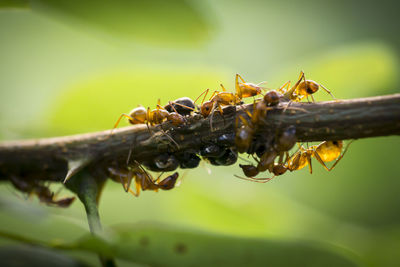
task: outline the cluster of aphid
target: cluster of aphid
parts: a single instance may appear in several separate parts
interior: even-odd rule
[[[247,83],[237,73],[235,83],[235,93],[227,92],[221,83],[222,91],[215,91],[207,101],[205,102],[209,89],[205,91],[194,101],[186,97],[171,101],[165,106],[161,106],[159,100],[155,109],[140,107],[135,108],[128,114],[122,114],[115,124],[114,130],[124,116],[133,124],[144,124],[153,126],[157,126],[166,122],[178,127],[186,124],[189,117],[194,113],[210,118],[210,127],[213,132],[213,116],[216,111],[223,114],[223,106],[241,107],[244,98],[253,97],[254,103],[252,113],[243,108],[245,114],[236,116],[235,133],[221,135],[211,142],[198,149],[187,150],[174,153],[167,153],[159,155],[149,162],[127,161],[126,166],[122,167],[115,164],[107,167],[109,177],[123,186],[124,190],[138,196],[141,190],[169,190],[174,188],[179,176],[177,172],[161,180],[162,173],[175,170],[179,167],[182,169],[195,168],[199,165],[201,158],[213,165],[231,165],[237,162],[239,153],[246,153],[254,158],[257,164],[238,164],[246,177],[234,176],[244,179],[259,182],[266,182],[277,176],[289,171],[299,170],[308,165],[312,173],[311,158],[315,157],[328,171],[332,170],[343,156],[347,149],[342,153],[343,141],[327,141],[305,148],[299,143],[299,150],[292,155],[288,153],[297,142],[295,126],[290,126],[268,139],[258,133],[259,121],[265,117],[268,111],[281,106],[286,110],[291,102],[297,102],[310,96],[314,102],[313,94],[322,88],[333,97],[329,90],[312,80],[306,80],[302,71],[298,80],[292,87],[290,81],[276,90],[267,90],[258,84]],[[273,177],[265,178],[255,178],[258,174],[269,170]],[[161,174],[155,179],[145,168]],[[200,107],[194,104],[202,95],[203,97]],[[336,160],[332,167],[328,168],[325,163]],[[130,189],[133,180],[136,190]],[[264,96],[258,100],[254,98],[260,95]],[[175,143],[172,138],[168,137]]]

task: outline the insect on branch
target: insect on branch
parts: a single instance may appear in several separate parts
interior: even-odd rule
[[[239,115],[246,117],[246,110],[251,113],[253,108],[252,104],[239,106],[228,106],[223,109],[223,115],[216,111],[213,117],[213,129],[210,128],[210,118],[204,118],[199,115],[187,116],[185,125],[177,127],[167,122],[161,125],[150,127],[150,132],[146,125],[137,125],[116,129],[110,137],[110,130],[71,136],[32,140],[13,141],[0,143],[0,180],[7,180],[16,176],[28,180],[45,180],[62,182],[68,173],[72,176],[83,168],[88,168],[99,171],[106,164],[113,162],[125,165],[129,154],[131,160],[135,160],[142,164],[150,161],[162,153],[182,153],[186,151],[197,150],[205,144],[218,142],[218,138],[224,135],[235,135],[236,119]],[[296,137],[299,142],[354,139],[381,136],[400,135],[400,94],[390,95],[356,99],[313,103],[293,102],[281,103],[277,106],[269,109],[261,120],[257,130],[259,135],[272,135],[292,125],[296,128]],[[233,140],[230,145],[235,145]]]

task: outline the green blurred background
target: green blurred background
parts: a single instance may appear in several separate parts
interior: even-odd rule
[[[400,43],[397,1],[189,1],[178,0],[168,1],[67,1],[33,0],[29,1],[0,1],[0,140],[7,140],[67,135],[111,128],[119,115],[140,104],[153,107],[159,97],[163,103],[184,96],[195,98],[206,88],[217,89],[220,82],[233,91],[234,74],[239,73],[250,82],[268,81],[267,87],[274,88],[289,80],[296,80],[300,70],[304,70],[308,78],[318,81],[331,90],[337,98],[342,99],[388,94],[399,92],[398,84]],[[104,227],[111,232],[121,226],[134,228],[136,223],[148,223],[186,230],[190,232],[242,237],[254,237],[273,242],[310,243],[353,259],[362,266],[398,266],[400,262],[400,179],[396,169],[400,144],[399,136],[359,140],[353,143],[346,156],[330,174],[314,163],[315,172],[310,176],[307,169],[284,175],[265,184],[252,183],[235,178],[241,171],[237,166],[217,168],[206,164],[186,172],[180,186],[169,192],[146,192],[136,199],[124,192],[119,184],[108,182],[99,205]],[[11,185],[3,184],[0,188],[0,230],[47,240],[73,240],[89,232],[83,207],[78,201],[67,210],[40,206],[34,198],[27,203],[23,195],[14,191]],[[93,253],[67,252],[74,257],[93,265],[98,261]],[[329,100],[329,95],[318,91],[316,100]],[[129,265],[130,260],[125,260],[120,265]],[[66,189],[60,195],[71,195]],[[0,239],[0,243],[9,243],[7,239]]]

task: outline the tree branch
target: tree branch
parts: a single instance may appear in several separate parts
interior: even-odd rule
[[[142,163],[151,160],[161,153],[177,153],[188,150],[197,151],[206,143],[216,143],[217,138],[223,134],[235,135],[236,117],[240,114],[246,117],[243,108],[252,112],[253,104],[239,106],[229,106],[224,109],[224,116],[219,115],[218,110],[213,117],[213,132],[210,128],[210,118],[205,119],[197,114],[187,118],[187,125],[180,127],[175,127],[165,122],[161,126],[151,127],[151,133],[144,124],[116,129],[111,137],[110,130],[79,135],[34,140],[6,142],[0,143],[0,180],[5,180],[12,175],[27,179],[63,181],[69,170],[71,176],[84,167],[89,167],[95,169],[105,165],[110,162],[125,164],[128,156]],[[257,135],[273,135],[291,125],[295,125],[297,139],[302,142],[313,141],[354,139],[379,136],[400,135],[400,94],[390,95],[358,99],[311,103],[282,102],[276,107],[268,111],[265,117],[261,119],[257,129]],[[233,140],[230,145],[234,146]]]

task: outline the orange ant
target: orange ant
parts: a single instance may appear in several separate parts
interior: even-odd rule
[[[10,176],[10,180],[14,187],[23,192],[30,194],[35,194],[39,198],[40,202],[44,202],[48,205],[54,205],[59,207],[63,207],[65,208],[70,206],[75,199],[75,197],[63,198],[64,199],[55,200],[55,193],[51,192],[49,188],[35,181],[28,181],[20,179],[14,176]]]
[[[309,165],[309,170],[311,174],[312,172],[311,158],[315,157],[320,164],[328,171],[331,171],[343,157],[347,151],[349,146],[353,141],[348,143],[345,149],[342,154],[343,141],[340,140],[336,141],[324,141],[318,145],[314,145],[306,149],[302,146],[300,146],[300,150],[290,157],[287,162],[286,166],[290,171],[299,170]],[[336,160],[333,165],[329,169],[324,162],[328,162]]]
[[[261,94],[263,88],[258,85],[265,83],[263,82],[259,84],[247,83],[244,80],[239,74],[236,74],[235,82],[236,94],[228,92],[222,84],[220,84],[223,92],[215,91],[214,92],[208,101],[204,102],[205,99],[210,89],[205,90],[195,101],[196,102],[204,93],[203,101],[202,101],[200,113],[206,118],[215,108],[219,108],[220,113],[222,114],[222,110],[221,105],[233,105],[240,104],[243,98],[255,96]],[[239,81],[240,78],[241,84]]]
[[[151,110],[148,106],[147,110],[142,106],[135,108],[129,114],[121,114],[121,115],[115,124],[113,129],[115,129],[119,124],[122,118],[124,117],[128,118],[129,123],[134,124],[144,124],[144,123],[152,125],[160,124],[167,120],[176,126],[184,124],[186,121],[184,117],[178,113],[170,101],[171,108],[176,112],[168,112],[165,108],[160,105],[160,98],[156,107],[156,109]]]
[[[162,174],[155,180],[152,177],[139,163],[135,161],[134,165],[129,168],[124,168],[124,169],[112,167],[108,167],[107,169],[111,178],[115,181],[121,183],[125,191],[125,192],[129,192],[133,195],[137,197],[140,195],[140,189],[144,190],[158,191],[158,189],[167,190],[174,188],[176,182],[179,175],[177,172],[165,178],[159,182],[159,180]],[[130,186],[133,178],[135,182],[136,192],[131,189]]]
[[[284,93],[285,97],[286,97],[293,101],[299,102],[302,98],[306,97],[311,96],[311,97],[314,103],[315,101],[313,95],[315,93],[319,90],[320,87],[325,90],[328,94],[330,94],[333,99],[336,99],[331,92],[325,87],[322,84],[318,84],[318,83],[312,80],[306,80],[303,70],[302,72],[301,70],[299,78],[295,85],[291,88],[289,89],[290,85],[290,81],[287,82],[279,89],[282,93],[284,88],[286,87],[286,92]]]
[[[258,95],[263,93],[262,92],[263,88],[258,85],[265,83],[266,82],[262,82],[258,84],[248,83],[246,83],[242,77],[238,74],[236,74],[235,81],[236,95],[240,100],[247,97],[250,97]],[[239,83],[239,78],[241,81],[241,83]]]

